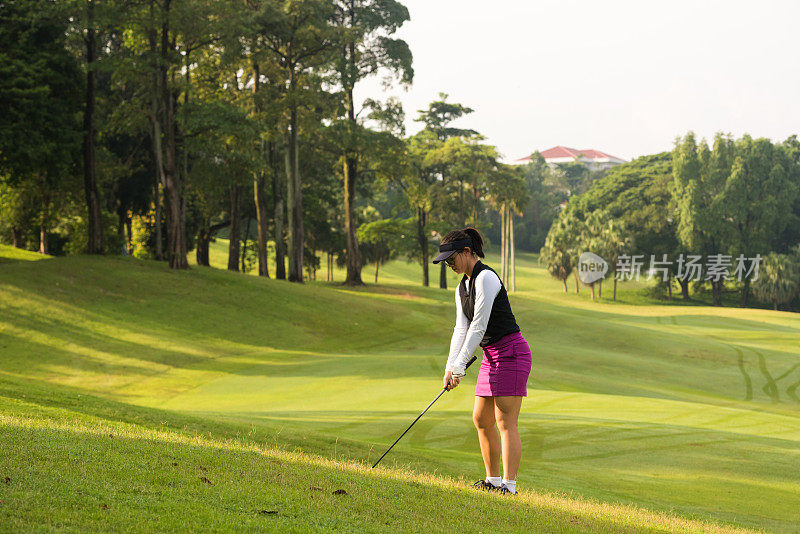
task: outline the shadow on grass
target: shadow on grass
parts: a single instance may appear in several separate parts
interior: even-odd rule
[[[57,347],[37,346],[26,334],[16,335],[18,367],[47,365],[44,359],[29,363],[24,354],[52,350],[56,361],[74,364],[97,373],[148,373],[132,365],[118,365],[85,355],[97,351],[158,365],[247,376],[373,376],[377,372],[390,372],[405,377],[432,377],[431,354],[445,355],[452,323],[449,292],[437,305],[386,302],[323,288],[300,287],[227,273],[197,270],[192,273],[172,273],[164,266],[126,259],[76,257],[20,270],[8,280],[27,300],[24,306],[6,306],[0,313],[12,325],[53,337]],[[796,403],[795,375],[785,376],[780,388],[762,388],[761,379],[786,374],[783,364],[797,358],[794,352],[756,349],[760,356],[740,358],[728,344],[739,339],[742,348],[756,331],[768,336],[796,333],[798,329],[749,319],[667,315],[669,324],[658,327],[661,317],[571,307],[568,303],[547,305],[522,297],[514,303],[518,321],[534,352],[534,382],[543,371],[566,377],[590,373],[585,391],[603,393],[624,393],[678,399],[696,399],[709,394],[732,400],[751,400],[761,391],[771,401]],[[390,290],[392,294],[430,295],[441,293],[437,288],[413,289],[397,286]],[[571,385],[548,378],[545,386],[557,390]],[[688,321],[714,331],[680,329]],[[224,361],[226,357],[242,357],[240,362]],[[51,291],[60,279],[63,291]],[[190,307],[183,306],[184,299],[194,299]],[[287,350],[285,355],[275,355],[274,350]]]

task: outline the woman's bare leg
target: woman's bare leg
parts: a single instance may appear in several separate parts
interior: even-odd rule
[[[521,442],[518,429],[518,418],[523,397],[521,396],[505,396],[501,397],[493,397],[495,408],[495,417],[499,427],[502,440],[503,477],[508,480],[516,480],[517,473],[519,466],[521,455]]]
[[[501,441],[495,425],[496,421],[495,416],[495,406],[493,401],[493,397],[485,397],[475,396],[475,401],[473,415],[473,420],[477,430],[482,454],[486,470],[487,477],[497,477],[501,476]]]

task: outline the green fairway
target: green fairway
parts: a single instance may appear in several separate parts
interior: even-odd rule
[[[438,289],[439,267],[430,266],[431,288],[420,287],[420,266],[397,260],[380,269],[379,285],[373,285],[374,265],[361,273],[368,286],[352,289],[339,285],[345,274],[337,269],[333,281],[300,285],[195,266],[188,272],[170,271],[165,264],[128,258],[75,256],[42,260],[0,245],[0,482],[0,530],[129,528],[134,530],[217,529],[334,530],[489,530],[483,519],[493,517],[492,529],[519,531],[678,531],[711,529],[708,521],[727,526],[788,532],[798,530],[800,493],[800,316],[786,312],[661,304],[642,296],[646,282],[620,284],[617,302],[609,302],[610,284],[594,303],[587,288],[565,294],[530,254],[517,254],[517,291],[510,294],[511,305],[533,353],[533,368],[520,418],[523,452],[518,486],[523,495],[514,503],[463,488],[484,473],[471,416],[476,369],[453,392],[446,393],[371,475],[363,472],[439,391],[454,320],[453,286],[459,278],[448,272],[449,290]],[[212,265],[220,266],[227,242],[212,243]],[[495,249],[483,261],[499,271]],[[326,277],[324,260],[316,279]],[[458,491],[446,486],[460,480]]]

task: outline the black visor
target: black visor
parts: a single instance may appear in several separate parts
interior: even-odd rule
[[[433,260],[435,264],[445,260],[458,251],[463,249],[466,247],[472,247],[472,243],[471,239],[462,239],[455,241],[439,245],[439,250],[440,254]]]

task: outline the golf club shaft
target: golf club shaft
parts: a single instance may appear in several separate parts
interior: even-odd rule
[[[395,441],[384,453],[375,463],[371,468],[375,468],[380,462],[388,453],[400,440],[413,426],[443,394],[447,391],[445,386],[442,390],[417,417],[409,426]],[[477,359],[474,355],[466,365],[465,370]]]

